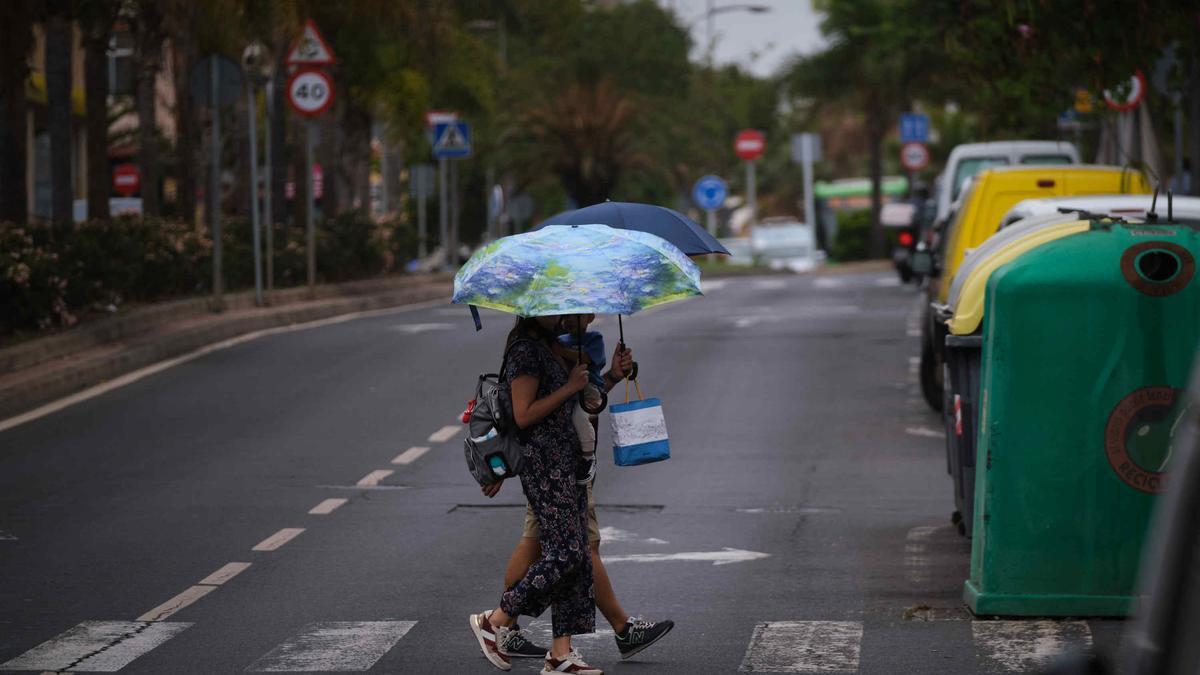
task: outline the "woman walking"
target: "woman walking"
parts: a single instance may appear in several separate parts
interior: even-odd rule
[[[553,641],[541,673],[571,673],[577,675],[602,675],[602,671],[586,664],[571,644],[572,635],[594,632],[595,616],[592,568],[587,529],[587,494],[585,486],[578,485],[575,473],[582,449],[571,419],[576,396],[589,383],[587,366],[581,363],[572,369],[554,352],[561,316],[519,318],[507,340],[503,380],[510,383],[513,417],[526,442],[527,452],[521,479],[523,490],[538,522],[541,557],[529,567],[525,575],[502,594],[498,608],[470,616],[470,626],[487,660],[502,670],[512,669],[507,656],[497,647],[504,641],[507,628],[518,615],[538,616],[548,607],[552,608]]]

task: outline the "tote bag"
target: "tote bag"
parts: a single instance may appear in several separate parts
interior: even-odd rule
[[[626,402],[611,405],[610,409],[613,429],[615,464],[619,466],[632,466],[666,460],[670,457],[669,441],[661,401],[657,398],[644,398],[635,379],[634,383],[639,400],[628,401],[629,385],[626,381]]]

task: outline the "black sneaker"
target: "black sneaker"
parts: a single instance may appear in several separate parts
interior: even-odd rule
[[[513,658],[544,658],[548,651],[546,648],[534,645],[531,641],[527,632],[522,629],[515,623],[511,630],[506,631],[498,646],[501,653]]]
[[[622,660],[631,657],[650,646],[665,636],[673,628],[674,624],[670,619],[659,622],[651,622],[638,617],[631,617],[628,622],[623,632],[615,636]]]

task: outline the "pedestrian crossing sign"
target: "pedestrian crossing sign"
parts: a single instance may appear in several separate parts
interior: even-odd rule
[[[454,120],[435,124],[433,130],[433,157],[439,159],[454,159],[468,157],[471,153],[471,138],[469,125],[465,122]]]

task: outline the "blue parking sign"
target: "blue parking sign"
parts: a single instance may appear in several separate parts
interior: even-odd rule
[[[705,210],[713,210],[719,208],[724,202],[728,193],[726,183],[720,177],[713,175],[707,175],[698,180],[693,189],[692,198],[698,207]]]
[[[907,143],[924,143],[928,142],[929,130],[929,119],[927,115],[918,113],[903,113],[900,118],[900,141],[902,144]]]

